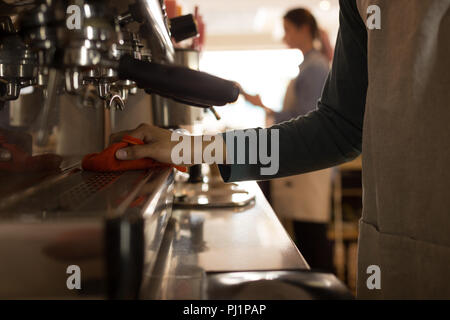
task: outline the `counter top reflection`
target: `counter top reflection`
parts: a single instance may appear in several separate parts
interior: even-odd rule
[[[254,271],[287,270],[308,270],[309,267],[284,229],[256,183],[249,182],[241,185],[246,189],[256,194],[255,201],[245,207],[240,208],[200,209],[190,209],[174,208],[158,256],[155,268],[144,275],[144,282],[140,292],[143,299],[201,299],[203,287],[207,274],[215,272]]]

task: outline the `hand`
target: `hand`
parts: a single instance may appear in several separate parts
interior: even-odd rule
[[[258,95],[251,95],[246,92],[239,83],[235,82],[235,85],[239,88],[240,92],[240,94],[242,94],[246,101],[247,101],[256,106],[263,106],[263,104],[260,96]]]
[[[261,99],[260,95],[251,95],[244,92],[242,94],[247,102],[248,102],[256,106],[263,107],[264,105]]]
[[[264,106],[261,106],[264,110],[268,116],[272,116],[275,112],[271,109],[270,108],[263,105]]]
[[[144,158],[151,158],[160,162],[172,164],[171,155],[172,150],[178,142],[176,141],[171,141],[171,136],[172,132],[168,130],[146,124],[142,124],[134,130],[121,132],[111,135],[110,139],[110,143],[120,142],[122,138],[126,134],[144,141],[145,145],[137,145],[131,146],[121,149],[116,152],[116,158],[119,160],[134,160]]]
[[[264,104],[261,99],[260,95],[251,95],[244,91],[241,86],[237,83],[235,84],[240,88],[240,93],[242,94],[246,101],[256,106],[258,106],[262,108],[268,115],[273,115],[274,111],[266,106]]]
[[[258,106],[262,108],[268,115],[273,115],[274,113],[275,112],[271,109],[265,106],[262,101],[260,95],[249,95],[245,93],[243,93],[243,95],[246,100],[247,101],[256,106]]]

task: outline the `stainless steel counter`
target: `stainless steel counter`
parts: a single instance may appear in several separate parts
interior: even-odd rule
[[[6,298],[123,299],[266,299],[270,298],[291,299],[340,298],[347,295],[345,287],[332,275],[312,272],[278,220],[256,183],[244,183],[239,186],[256,195],[255,200],[241,208],[182,209],[172,205],[174,176],[172,170],[133,171],[121,173],[103,173],[84,172],[75,168],[63,171],[21,192],[15,192],[0,199],[0,256],[8,257],[0,267],[0,297]],[[82,271],[81,290],[69,290],[66,285],[67,275],[66,268],[76,264]]]
[[[292,241],[287,234],[259,188],[255,182],[250,182],[242,185],[246,189],[256,193],[256,198],[254,202],[243,208],[227,208],[200,210],[192,209],[180,209],[174,208],[161,245],[155,267],[144,275],[144,281],[141,290],[141,297],[145,299],[199,299],[204,298],[204,286],[209,274],[217,272],[259,271],[298,270],[308,270],[309,267]]]

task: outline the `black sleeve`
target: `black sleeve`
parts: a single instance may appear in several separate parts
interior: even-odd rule
[[[267,130],[270,136],[271,129],[279,129],[279,172],[275,175],[267,176],[261,174],[261,164],[231,164],[219,165],[222,176],[225,181],[262,180],[298,174],[326,168],[337,165],[356,158],[362,152],[362,132],[368,82],[367,59],[367,30],[364,23],[359,14],[355,0],[340,0],[340,25],[332,68],[329,74],[316,110],[304,116],[273,126]],[[246,151],[248,160],[249,146],[247,142]],[[225,143],[227,139],[224,133]],[[266,130],[260,128],[256,130]]]

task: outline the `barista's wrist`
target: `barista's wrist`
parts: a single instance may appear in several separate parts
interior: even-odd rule
[[[199,136],[189,135],[190,143],[190,163],[185,164],[183,165],[189,166],[206,163],[210,164],[215,163],[225,163],[226,159],[226,145],[224,140],[221,134],[217,134],[215,135],[201,135]],[[173,148],[177,148],[178,141],[174,143]]]

